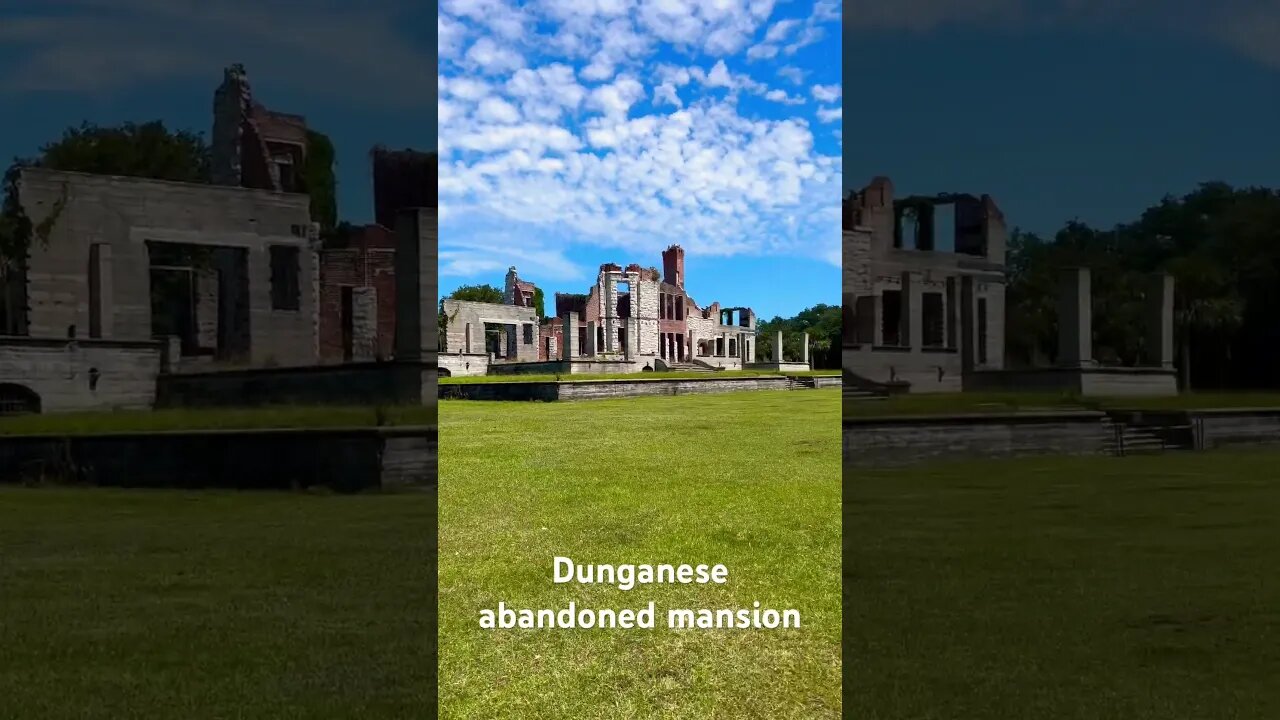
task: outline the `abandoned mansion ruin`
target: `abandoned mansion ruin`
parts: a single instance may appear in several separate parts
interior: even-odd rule
[[[585,294],[555,293],[553,317],[539,318],[535,307],[536,287],[520,279],[514,266],[507,274],[502,304],[446,299],[441,302],[447,328],[440,359],[441,373],[476,375],[491,373],[620,373],[653,370],[706,370],[763,367],[794,369],[808,367],[803,363],[756,363],[756,315],[747,307],[700,306],[686,290],[684,249],[673,245],[662,253],[663,269],[609,263],[601,266],[595,282]]]
[[[1052,367],[1007,368],[1005,354],[1006,226],[1004,216],[991,197],[957,194],[896,198],[891,180],[879,176],[861,191],[846,196],[843,206],[843,364],[846,384],[920,392],[975,390],[1044,390],[1099,394],[1172,394],[1177,391],[1172,366],[1173,284],[1168,275],[1155,275],[1145,295],[1149,307],[1152,356],[1145,367],[1103,367],[1094,360],[1091,341],[1092,302],[1089,270],[1082,268],[1067,269],[1060,278],[1058,312],[1059,357]]]
[[[346,241],[323,243],[299,172],[308,155],[308,134],[303,117],[269,112],[253,100],[242,67],[228,68],[214,99],[211,183],[177,182],[23,167],[17,182],[17,201],[36,231],[24,252],[5,259],[0,302],[0,412],[146,408],[165,401],[232,404],[275,401],[323,401],[337,389],[356,396],[432,399],[436,345],[436,219],[434,183],[416,196],[393,186],[379,202],[379,224],[354,231]]]

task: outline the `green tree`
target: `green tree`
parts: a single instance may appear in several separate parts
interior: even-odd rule
[[[490,284],[460,286],[449,294],[449,299],[478,302],[502,304],[505,300],[504,291]]]
[[[327,136],[312,130],[307,130],[307,152],[301,175],[304,190],[310,196],[310,212],[312,220],[320,225],[321,231],[326,233],[335,230],[338,225],[338,213],[336,195],[336,179],[334,170],[335,158],[334,146]]]
[[[117,175],[186,182],[206,183],[210,181],[210,149],[201,134],[184,131],[171,131],[159,120],[140,124],[128,122],[116,127],[102,127],[85,122],[80,127],[66,129],[61,138],[42,147],[36,164],[49,169],[111,175]]]
[[[537,318],[541,321],[546,318],[545,309],[545,298],[543,290],[540,288],[535,287],[534,300],[534,307],[536,312]]]

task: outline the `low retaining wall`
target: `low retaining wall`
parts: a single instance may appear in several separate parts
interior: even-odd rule
[[[562,375],[583,374],[611,374],[637,372],[645,365],[635,361],[621,360],[600,360],[578,359],[576,360],[558,360],[531,362],[499,363],[490,363],[488,375]]]
[[[787,376],[769,376],[718,378],[712,377],[702,378],[638,380],[619,379],[566,382],[506,382],[443,384],[439,386],[439,396],[443,399],[490,400],[503,401],[537,401],[578,400],[663,395],[675,395],[763,390],[787,390],[790,385]],[[831,377],[818,387],[835,387],[840,385],[840,377]]]
[[[338,365],[217,371],[202,373],[177,373],[160,375],[157,379],[156,407],[238,407],[274,404],[333,405],[430,404],[436,396],[436,369],[433,363],[392,361],[353,363]]]
[[[1280,408],[1242,410],[1238,409],[1204,410],[1189,413],[1195,432],[1197,449],[1210,449],[1238,445],[1265,445],[1280,444]]]
[[[160,373],[165,344],[157,341],[124,341],[93,339],[59,339],[0,336],[0,382],[22,386],[39,398],[40,412],[53,412],[150,408],[155,398],[156,377]]]
[[[440,353],[437,358],[441,376],[482,376],[487,374],[490,363],[489,354]]]
[[[1118,422],[1159,435],[1161,429],[1190,425],[1195,440],[1181,447],[1200,450],[1234,446],[1280,445],[1280,409],[1224,409],[1188,411],[1113,411],[1109,413],[1087,411],[911,417],[849,418],[843,422],[843,462],[850,467],[882,467],[899,466],[937,459],[989,458],[1034,455],[1074,455],[1111,453]]]
[[[188,431],[67,436],[0,436],[0,482],[54,481],[116,487],[167,488],[284,489],[326,487],[343,493],[382,488],[435,486],[437,479],[437,432],[435,427],[409,428],[289,429]]]
[[[1018,370],[985,370],[964,374],[963,391],[1011,391],[1068,392],[1087,397],[1169,397],[1178,395],[1176,373],[1173,369],[1116,367],[1087,367],[1083,368],[1049,368]]]
[[[935,459],[985,458],[1051,454],[1069,455],[1098,454],[1106,451],[1105,443],[1112,433],[1105,413],[1089,411],[1053,413],[1020,413],[1001,415],[964,415],[925,417],[846,418],[843,424],[843,460],[846,466],[861,467],[902,466]]]

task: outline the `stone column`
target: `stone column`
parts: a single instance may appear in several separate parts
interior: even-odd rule
[[[434,360],[438,348],[437,287],[436,283],[437,261],[437,226],[433,208],[403,211],[397,219],[395,265],[396,291],[396,316],[395,351],[397,360]]]
[[[946,282],[946,287],[944,303],[944,308],[946,320],[946,337],[945,341],[948,348],[956,348],[958,343],[957,333],[959,322],[957,283],[955,277],[947,277]]]
[[[576,354],[578,318],[578,313],[574,312],[568,312],[564,319],[563,326],[562,359],[567,361],[575,358]]]
[[[586,339],[582,351],[585,356],[592,357],[596,356],[596,329],[597,325],[595,321],[586,321]]]
[[[883,329],[883,297],[881,293],[877,292],[872,295],[873,301],[873,317],[872,340],[873,347],[884,345]]]
[[[802,351],[803,349],[802,362],[808,366],[809,360],[809,334],[806,332],[802,334]]]
[[[1092,364],[1091,297],[1091,277],[1088,268],[1069,268],[1062,271],[1059,278],[1058,317],[1058,334],[1059,338],[1058,365],[1065,367],[1078,367]]]
[[[93,243],[90,248],[89,293],[90,297],[89,338],[110,338],[113,334],[113,326],[114,306],[112,248],[109,243]]]
[[[1155,273],[1149,278],[1146,299],[1147,361],[1154,366],[1169,369],[1173,369],[1174,359],[1174,278],[1166,273]]]
[[[975,298],[974,277],[965,274],[961,279],[959,310],[960,322],[960,330],[958,339],[962,370],[968,372],[974,369],[976,362],[976,346]]]
[[[919,316],[922,312],[921,291],[920,284],[911,272],[905,271],[901,273],[901,328],[900,333],[901,341],[915,351],[920,350],[923,344],[922,339],[922,322]]]
[[[776,334],[774,350],[774,362],[780,365],[783,361],[783,335],[782,331],[778,331]]]

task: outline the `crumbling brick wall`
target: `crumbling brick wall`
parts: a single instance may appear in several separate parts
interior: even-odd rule
[[[321,360],[328,362],[341,361],[347,355],[346,339],[344,335],[344,288],[351,288],[352,302],[352,324],[351,360],[366,360],[392,357],[394,350],[395,320],[395,238],[391,231],[379,225],[371,225],[363,228],[343,246],[323,248],[320,253],[321,282],[319,307],[320,317],[319,343]]]

